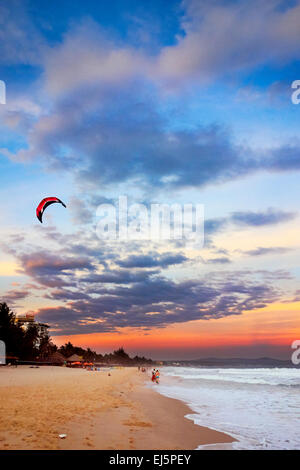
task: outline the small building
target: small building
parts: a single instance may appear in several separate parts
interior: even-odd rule
[[[31,325],[35,325],[36,326],[44,333],[46,333],[49,327],[49,325],[42,323],[36,322],[35,319],[34,315],[30,313],[28,313],[24,315],[20,315],[16,316],[15,320],[16,324],[20,326],[25,330],[27,330]]]
[[[18,325],[22,326],[26,325],[27,327],[29,324],[33,324],[35,323],[35,319],[33,314],[28,313],[24,315],[20,315],[16,316],[15,320]]]
[[[69,363],[78,362],[82,363],[84,362],[83,358],[77,355],[78,354],[73,354],[73,355],[67,358],[67,362]]]
[[[43,360],[43,362],[48,363],[52,365],[62,365],[66,363],[66,359],[60,352],[56,351]]]

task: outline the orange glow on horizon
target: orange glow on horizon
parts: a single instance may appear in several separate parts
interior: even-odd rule
[[[246,312],[241,315],[224,317],[219,319],[201,320],[169,325],[164,328],[154,328],[147,330],[124,328],[117,332],[84,334],[65,336],[54,336],[54,342],[59,346],[70,340],[75,345],[91,348],[99,352],[111,352],[121,346],[133,350],[175,350],[182,351],[220,348],[252,346],[261,345],[285,346],[289,348],[293,340],[300,338],[300,329],[298,315],[300,302],[294,303],[277,303],[262,309]]]

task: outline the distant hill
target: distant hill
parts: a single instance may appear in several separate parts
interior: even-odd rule
[[[300,365],[297,366],[292,363],[291,360],[283,360],[272,358],[267,357],[255,358],[223,358],[207,357],[209,358],[204,358],[192,360],[168,361],[164,361],[165,365],[193,366],[196,367],[200,366],[221,367],[255,367],[259,368],[266,367],[275,367],[300,368]]]

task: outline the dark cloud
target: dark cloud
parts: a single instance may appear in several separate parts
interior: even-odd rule
[[[46,253],[46,250],[39,250],[27,254],[15,252],[16,259],[21,264],[20,272],[26,274],[32,278],[38,283],[44,286],[49,287],[76,286],[75,270],[83,271],[87,270],[90,272],[94,272],[94,266],[88,258],[82,257],[73,257],[55,253],[51,254]]]
[[[212,125],[200,125],[193,129],[170,130],[171,115],[161,114],[160,109],[160,98],[155,90],[147,91],[145,84],[134,82],[120,86],[117,90],[104,86],[87,84],[84,88],[65,95],[54,100],[51,113],[41,116],[32,126],[28,135],[28,146],[14,154],[4,149],[4,153],[14,160],[25,161],[38,158],[46,170],[71,173],[82,188],[112,187],[118,183],[133,182],[148,190],[154,187],[164,190],[191,187],[197,187],[229,181],[262,170],[275,171],[300,170],[299,145],[295,145],[292,149],[284,147],[264,152],[236,144],[228,128],[220,123]],[[84,202],[75,197],[71,203],[72,218],[79,223],[88,223],[92,217],[92,210]],[[207,231],[220,229],[224,221],[220,219],[207,223]]]
[[[65,289],[59,288],[61,289],[53,289],[50,293],[45,295],[44,297],[48,299],[55,300],[57,300],[65,302],[72,300],[87,300],[89,299],[89,295],[87,293],[75,291],[72,291],[66,288]]]
[[[233,212],[231,216],[231,221],[238,225],[253,226],[253,227],[269,225],[278,224],[284,222],[290,221],[296,217],[296,212],[287,212],[270,208],[267,211],[255,212],[248,211],[244,212]]]
[[[280,293],[274,286],[275,281],[288,278],[289,273],[282,270],[253,272],[249,270],[239,271],[224,270],[206,273],[204,277],[197,279],[193,276],[189,279],[176,281],[163,276],[163,270],[169,266],[187,261],[187,257],[181,253],[151,251],[145,252],[145,244],[119,244],[113,248],[104,244],[96,259],[97,248],[94,237],[80,231],[75,238],[68,235],[56,236],[55,228],[47,231],[53,247],[50,252],[41,248],[27,246],[28,250],[24,254],[25,246],[22,240],[9,250],[20,264],[23,273],[29,276],[41,287],[37,293],[41,298],[50,300],[60,304],[53,307],[41,308],[36,311],[40,320],[49,323],[53,334],[63,335],[107,331],[116,331],[123,327],[135,327],[147,329],[200,319],[215,319],[231,315],[239,315],[248,310],[263,308],[278,299]],[[224,254],[208,260],[208,264],[229,264],[229,258]],[[100,261],[105,257],[108,252],[107,264]],[[199,260],[188,260],[196,266]],[[17,288],[21,296],[21,290],[29,290],[24,288]],[[86,247],[81,255],[82,247]]]
[[[70,334],[109,331],[113,331],[123,327],[138,327],[149,328],[157,326],[163,327],[171,323],[184,322],[204,318],[219,318],[230,315],[238,315],[247,310],[264,307],[278,298],[278,292],[270,286],[256,283],[249,278],[234,284],[223,278],[223,282],[217,285],[199,280],[192,280],[181,282],[176,282],[161,277],[149,278],[141,282],[133,284],[127,287],[119,286],[107,291],[96,297],[93,288],[88,298],[69,299],[65,307],[43,308],[36,312],[41,320],[50,323],[55,334]],[[53,294],[59,297],[63,295],[61,290]]]
[[[209,219],[205,220],[204,225],[205,234],[209,234],[207,235],[213,234],[220,231],[227,226],[229,221],[227,218],[224,217],[222,218]]]
[[[243,150],[234,145],[228,132],[220,125],[201,127],[193,131],[168,131],[168,120],[159,113],[155,95],[152,100],[146,95],[143,86],[134,84],[118,91],[88,86],[83,93],[77,93],[57,102],[51,115],[42,117],[32,130],[28,151],[22,149],[17,156],[21,159],[33,158],[38,155],[42,157],[47,167],[57,171],[71,171],[76,175],[79,182],[93,184],[112,184],[129,180],[134,178],[146,182],[152,186],[200,186],[215,181],[225,181],[250,171],[256,165],[254,160],[249,153],[247,158],[242,157]],[[61,153],[60,148],[67,148],[68,152]],[[85,214],[78,206],[76,211]]]
[[[50,323],[54,334],[70,334],[111,331],[115,331],[122,327],[134,327],[151,328],[157,326],[163,327],[171,323],[184,322],[204,318],[219,318],[229,315],[236,315],[255,308],[261,308],[278,299],[278,291],[266,283],[260,283],[255,278],[255,272],[247,271],[240,273],[232,271],[207,276],[207,280],[191,280],[180,282],[175,282],[153,273],[149,276],[140,276],[140,280],[131,278],[131,282],[125,287],[127,279],[117,279],[117,273],[108,273],[82,280],[80,287],[73,291],[68,288],[54,289],[49,298],[64,301],[66,306],[40,309],[36,312],[41,320]],[[108,289],[101,286],[107,282],[113,284]],[[233,283],[233,278],[239,280]],[[90,285],[88,289],[84,287]]]
[[[280,148],[273,151],[272,152],[269,158],[266,162],[266,168],[272,171],[300,171],[300,152],[299,143],[289,145],[285,145]]]
[[[17,300],[21,300],[29,296],[30,294],[30,290],[26,289],[13,289],[9,291],[8,291],[4,294],[3,295],[3,299],[6,303],[14,305]]]
[[[6,147],[1,152],[19,162],[37,158],[49,170],[71,172],[85,189],[89,185],[111,186],[121,182],[133,181],[149,188],[176,189],[186,187],[200,187],[232,180],[257,171],[292,171],[300,169],[299,142],[266,151],[237,144],[228,127],[219,123],[212,125],[199,125],[192,128],[174,129],[172,111],[163,113],[161,86],[196,81],[232,71],[236,75],[236,70],[258,65],[263,59],[278,61],[299,57],[298,42],[300,35],[297,25],[300,10],[298,2],[279,9],[276,2],[263,6],[257,1],[250,5],[243,0],[238,6],[233,2],[214,2],[210,5],[191,0],[184,3],[180,22],[181,34],[174,38],[174,43],[151,55],[141,48],[119,43],[105,36],[103,30],[95,21],[88,19],[76,22],[54,47],[46,47],[20,2],[14,0],[11,6],[4,5],[0,7],[3,18],[3,56],[18,63],[37,62],[35,54],[42,55],[43,77],[38,84],[45,87],[40,92],[50,104],[49,109],[34,119],[25,133],[26,145],[14,154]],[[84,202],[74,200],[71,208],[75,222],[88,223],[92,215]],[[207,231],[220,229],[223,221],[215,221],[215,226],[207,224]],[[211,42],[211,31],[217,21],[218,36]]]
[[[20,260],[25,273],[33,277],[40,276],[50,276],[63,273],[67,271],[79,269],[87,269],[94,270],[90,262],[87,258],[78,258],[61,256],[54,254],[47,254],[44,250],[40,252],[36,252],[29,254],[24,254],[20,256]]]
[[[180,253],[174,254],[170,253],[166,253],[162,255],[155,254],[150,252],[149,254],[145,255],[132,255],[124,260],[117,261],[117,264],[122,267],[129,268],[143,268],[160,267],[164,268],[171,265],[180,264],[188,260],[187,259],[186,256]]]
[[[144,281],[146,279],[155,274],[157,274],[160,272],[157,270],[144,271],[140,270],[129,270],[121,269],[119,270],[108,270],[101,274],[97,274],[95,273],[85,277],[81,277],[81,282],[86,283],[95,283],[99,284],[104,283],[104,284],[108,283],[119,284],[127,284]]]

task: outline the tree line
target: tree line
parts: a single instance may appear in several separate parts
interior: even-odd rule
[[[139,364],[152,363],[152,359],[136,356],[132,358],[126,353],[123,346],[113,352],[103,355],[91,350],[90,348],[85,349],[81,347],[75,346],[70,342],[58,348],[52,341],[48,331],[48,325],[41,324],[36,322],[30,323],[24,329],[16,320],[16,316],[4,301],[0,306],[0,340],[5,341],[7,358],[16,359],[23,361],[47,360],[53,353],[58,352],[67,358],[75,354],[81,357],[86,361],[110,363],[121,363],[128,364],[135,363]]]

